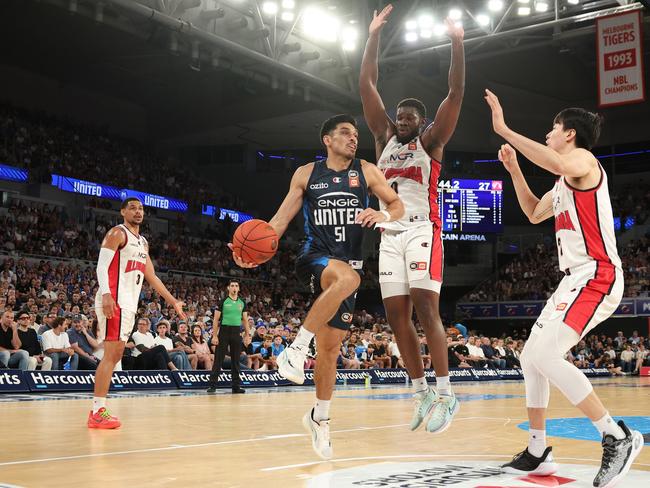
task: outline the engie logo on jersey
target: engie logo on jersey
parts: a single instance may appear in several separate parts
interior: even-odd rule
[[[360,186],[359,174],[356,170],[352,170],[348,172],[349,185],[351,188]]]

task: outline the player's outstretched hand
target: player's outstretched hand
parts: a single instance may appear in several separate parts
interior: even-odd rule
[[[228,247],[233,251],[232,254],[233,259],[238,266],[244,268],[254,268],[258,266],[257,264],[253,263],[248,263],[243,261],[240,256],[237,255],[233,250],[233,248],[232,243],[228,243]]]
[[[378,223],[385,222],[387,217],[381,212],[371,208],[366,208],[356,216],[355,223],[361,224],[362,227],[369,227],[373,226]]]
[[[448,37],[453,41],[454,40],[462,41],[464,37],[464,30],[461,24],[456,22],[449,18],[445,18],[445,23]]]
[[[388,4],[378,15],[376,9],[373,14],[373,19],[369,26],[369,34],[371,35],[379,33],[387,22],[387,19],[393,8],[392,4]]]
[[[187,320],[187,317],[183,309],[183,308],[185,304],[184,302],[180,300],[176,300],[173,304],[173,306],[179,317],[183,320]]]
[[[512,173],[512,171],[519,167],[516,152],[509,144],[503,144],[500,149],[498,153],[498,158],[504,165],[504,166],[508,172]]]
[[[499,100],[495,94],[490,91],[491,90],[485,89],[486,96],[484,97],[490,108],[492,112],[492,117],[493,129],[497,134],[502,135],[508,128],[505,122],[503,110],[500,104]]]

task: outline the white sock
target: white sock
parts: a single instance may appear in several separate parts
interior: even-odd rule
[[[602,438],[606,433],[613,436],[618,440],[622,439],[626,437],[625,433],[608,412],[600,419],[596,421],[592,421],[593,425],[597,428]]]
[[[428,388],[428,384],[425,377],[414,379],[413,378],[412,382],[414,389],[416,393],[423,391],[426,391]]]
[[[436,376],[436,386],[439,394],[444,395],[452,395],[450,380],[450,376]]]
[[[102,408],[105,408],[106,401],[106,397],[93,397],[93,414],[98,412],[97,411]]]
[[[292,347],[301,347],[308,348],[310,343],[314,336],[314,333],[308,330],[303,326],[299,330],[293,343],[292,342]]]
[[[324,420],[329,420],[329,412],[331,400],[324,400],[316,399],[313,415],[313,419],[317,422]]]
[[[541,430],[529,429],[529,433],[528,452],[537,458],[541,457],[541,456],[546,448],[546,435],[545,430]]]

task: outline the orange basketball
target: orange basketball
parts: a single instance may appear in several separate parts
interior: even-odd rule
[[[279,238],[274,230],[267,222],[257,219],[252,219],[241,224],[236,230],[233,237],[233,252],[245,262],[259,264],[265,263],[273,257],[277,251]]]

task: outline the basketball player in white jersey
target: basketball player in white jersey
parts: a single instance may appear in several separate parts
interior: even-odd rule
[[[624,291],[623,272],[617,250],[606,174],[598,161],[590,151],[600,136],[601,116],[579,108],[569,108],[562,111],[554,118],[552,130],[546,135],[546,145],[542,145],[515,132],[506,125],[499,101],[493,93],[486,89],[486,100],[491,109],[494,130],[534,164],[558,176],[555,186],[540,199],[532,193],[519,166],[514,149],[508,143],[501,146],[499,158],[511,175],[519,203],[531,223],[536,224],[554,216],[559,265],[565,275],[534,325],[520,358],[526,386],[526,400],[530,425],[528,447],[503,466],[504,471],[519,474],[551,475],[558,469],[545,439],[545,420],[549,397],[549,382],[555,385],[573,405],[577,406],[592,422],[602,436],[603,453],[601,467],[593,482],[594,487],[610,488],[624,477],[643,447],[643,436],[637,431],[630,431],[623,421],[615,422],[602,404],[586,376],[576,367],[564,359],[564,354],[617,309]]]
[[[124,218],[124,223],[109,230],[102,243],[97,264],[98,291],[94,302],[98,321],[98,341],[104,341],[105,353],[96,371],[93,404],[92,410],[89,414],[87,424],[89,428],[106,429],[119,428],[121,424],[117,417],[110,415],[105,406],[111,378],[115,365],[121,360],[125,345],[133,328],[143,281],[146,279],[152,287],[168,304],[172,305],[180,317],[184,320],[183,302],[176,300],[157,276],[148,254],[149,247],[145,238],[138,233],[144,217],[144,210],[141,201],[136,198],[128,198],[121,204],[121,213]]]
[[[449,92],[440,105],[432,124],[426,126],[426,110],[423,103],[415,99],[405,99],[398,104],[395,123],[387,114],[377,88],[378,74],[378,53],[380,33],[393,7],[389,4],[379,15],[375,14],[369,28],[369,35],[362,62],[359,83],[365,118],[374,137],[379,169],[383,171],[388,182],[396,191],[404,203],[405,215],[397,221],[378,224],[383,228],[379,259],[380,286],[388,322],[392,329],[414,387],[415,409],[410,426],[411,430],[416,430],[430,413],[426,426],[427,432],[438,433],[447,429],[460,406],[450,387],[446,335],[439,313],[439,304],[443,267],[443,247],[437,197],[437,188],[444,148],[455,130],[463,100],[465,77],[463,40],[464,30],[447,19],[447,33],[451,41],[451,63],[448,79]],[[429,388],[425,378],[419,340],[411,321],[413,305],[426,336],[436,374],[436,389]]]

